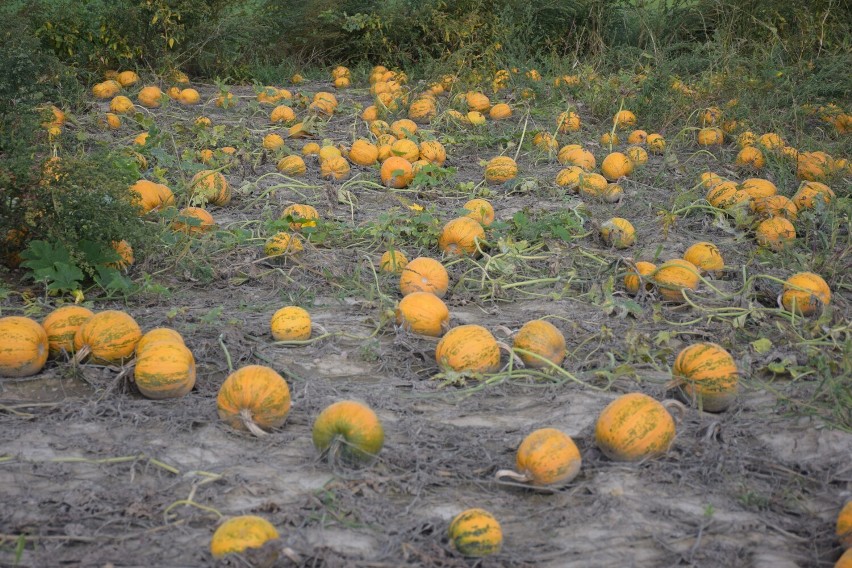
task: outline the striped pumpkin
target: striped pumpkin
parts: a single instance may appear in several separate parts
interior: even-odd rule
[[[173,329],[162,327],[150,330],[143,335],[137,344],[136,349],[137,355],[143,352],[145,348],[149,345],[163,341],[176,342],[174,343],[184,344],[184,341],[180,333]]]
[[[790,277],[785,281],[781,299],[781,303],[785,310],[806,316],[814,314],[820,307],[829,305],[831,298],[831,291],[824,279],[815,273],[801,272]]]
[[[431,292],[415,292],[405,296],[399,303],[396,309],[396,323],[401,326],[407,331],[418,334],[435,337],[440,337],[449,326],[449,311],[445,303]]]
[[[278,341],[298,341],[310,339],[312,328],[311,315],[304,309],[297,306],[287,306],[276,311],[271,318],[270,326],[273,337]]]
[[[716,343],[703,342],[688,346],[679,353],[672,368],[673,379],[680,387],[688,399],[705,411],[712,412],[721,412],[728,408],[736,397],[738,389],[738,372],[736,364],[730,353]]]
[[[450,540],[454,548],[463,555],[469,557],[483,557],[499,553],[502,547],[503,539],[501,526],[495,517],[487,511],[477,508],[472,508],[459,513],[452,521],[448,530]]]
[[[526,323],[515,336],[512,348],[530,352],[545,358],[557,366],[561,365],[566,354],[566,344],[564,336],[560,330],[546,320],[533,320]],[[548,367],[547,363],[531,355],[524,353],[518,353],[519,357],[527,367],[538,368]]]
[[[248,365],[230,374],[221,386],[217,397],[218,417],[236,429],[250,431],[257,436],[265,435],[264,429],[276,428],[283,424],[290,410],[291,400],[289,387],[285,379],[271,368],[259,365]]]
[[[77,360],[81,361],[90,355],[92,363],[120,364],[126,359],[131,357],[142,335],[140,327],[131,315],[117,310],[108,310],[96,314],[83,323],[78,329],[74,338],[74,348],[77,353]]]
[[[496,340],[488,330],[478,325],[462,325],[447,332],[437,345],[435,355],[437,363],[442,370],[450,370],[458,372],[489,373],[497,371],[500,366],[500,350]]]
[[[234,553],[241,553],[250,548],[259,548],[267,541],[279,538],[279,534],[273,525],[268,521],[260,517],[251,515],[230,518],[217,528],[212,537],[210,547],[213,556],[219,558]]]
[[[477,243],[485,240],[485,233],[483,228],[479,222],[469,217],[460,217],[447,222],[444,226],[438,241],[439,248],[446,254],[450,256],[463,255],[463,254],[474,255],[478,253],[477,247]]]
[[[323,454],[328,453],[333,460],[339,459],[347,463],[353,463],[369,461],[381,451],[384,441],[384,431],[382,425],[374,411],[363,403],[349,400],[334,403],[323,410],[315,420],[312,431],[313,444]]]
[[[202,170],[195,174],[190,182],[190,194],[194,197],[202,197],[204,202],[219,206],[223,206],[229,203],[231,199],[231,189],[224,175],[219,172],[212,170]]]
[[[699,269],[701,273],[716,273],[722,271],[725,266],[724,261],[717,246],[709,242],[699,242],[692,245],[684,252],[683,259],[693,264]]]
[[[700,281],[698,268],[688,261],[681,259],[673,259],[662,264],[651,274],[651,278],[663,299],[672,302],[684,302],[683,289],[696,290]]]
[[[595,428],[595,442],[606,456],[615,461],[638,461],[663,454],[670,448],[675,436],[675,422],[662,404],[649,396],[641,393],[630,393],[619,397],[609,404],[599,415]]]
[[[504,183],[516,177],[518,172],[518,167],[514,160],[508,156],[499,156],[492,159],[486,164],[485,175],[486,182],[494,184],[499,184]]]
[[[66,305],[53,310],[41,323],[48,335],[49,355],[56,358],[63,351],[70,354],[74,352],[74,337],[78,328],[95,314],[91,311],[84,307],[75,305]]]
[[[24,377],[36,374],[41,371],[47,360],[49,351],[47,334],[44,328],[36,321],[26,317],[16,316],[0,317],[0,373],[0,377],[9,377],[13,378]]]
[[[579,451],[572,438],[559,430],[552,428],[542,428],[532,432],[524,439],[518,449],[516,456],[516,472],[498,472],[496,476],[500,477],[501,473],[523,483],[529,482],[537,486],[550,486],[567,484],[578,475],[582,463]]]
[[[624,277],[623,283],[627,292],[633,295],[639,294],[641,283],[645,281],[645,289],[649,290],[654,286],[648,281],[650,276],[657,268],[655,264],[644,261],[639,261],[635,263],[635,269],[632,268]]]
[[[144,349],[139,351],[136,360],[134,372],[135,383],[141,394],[147,398],[156,400],[182,397],[192,389],[196,380],[196,367],[194,358],[190,350],[181,342],[167,339],[152,343],[147,343]]]

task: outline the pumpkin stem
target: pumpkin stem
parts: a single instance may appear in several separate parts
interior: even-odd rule
[[[243,408],[240,412],[240,417],[243,423],[248,430],[257,437],[261,438],[269,434],[261,429],[255,422],[251,413],[251,410],[247,408]]]
[[[663,406],[673,417],[676,423],[680,424],[686,415],[687,407],[682,402],[672,399],[667,399],[660,402]]]
[[[512,470],[506,469],[500,469],[495,474],[495,478],[499,481],[503,478],[508,478],[514,481],[522,483],[527,483],[531,481],[531,478],[524,474],[519,473]]]
[[[523,362],[509,345],[505,342],[497,341],[498,348],[505,350],[508,354],[511,362],[515,368],[525,368],[526,366]]]
[[[80,349],[78,350],[72,359],[73,364],[77,365],[81,363],[91,352],[91,348],[89,345],[85,345]]]

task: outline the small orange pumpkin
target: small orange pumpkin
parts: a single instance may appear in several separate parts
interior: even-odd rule
[[[218,417],[236,429],[249,431],[258,437],[267,434],[264,430],[279,427],[285,422],[291,406],[290,390],[286,380],[274,370],[268,367],[259,365],[248,365],[230,374],[221,386],[217,396]]]
[[[496,478],[507,477],[522,483],[530,483],[535,486],[562,486],[572,481],[579,473],[582,462],[579,450],[571,437],[555,428],[542,428],[532,432],[521,442],[516,455],[516,471],[501,470],[496,473]]]
[[[211,214],[203,208],[195,207],[187,207],[182,209],[172,223],[172,229],[177,232],[181,232],[191,235],[197,235],[212,230],[215,226],[215,222]]]
[[[636,239],[636,231],[632,224],[626,219],[615,217],[601,224],[600,231],[601,239],[609,246],[613,246],[619,249],[627,248],[634,244]]]
[[[158,400],[182,397],[192,389],[196,380],[196,367],[194,358],[190,350],[181,342],[165,340],[152,343],[147,343],[144,349],[138,350],[134,370],[134,381],[141,394],[147,398]]]
[[[403,297],[396,309],[396,322],[408,331],[426,336],[439,337],[444,333],[449,326],[449,311],[445,303],[431,292],[414,292]]]
[[[147,108],[156,108],[160,106],[163,94],[160,88],[156,86],[146,86],[138,93],[137,98],[141,105]]]
[[[610,181],[615,181],[616,179],[630,175],[633,171],[634,166],[632,161],[624,154],[620,152],[613,152],[606,156],[601,164],[601,172],[606,179]]]
[[[652,133],[647,136],[646,143],[649,151],[654,154],[661,154],[665,151],[666,147],[666,142],[662,135],[656,133]]]
[[[322,160],[320,164],[320,174],[322,178],[330,180],[339,181],[343,180],[349,177],[350,171],[350,166],[347,160],[341,156],[332,156],[331,158]]]
[[[250,515],[245,515],[228,519],[216,529],[211,539],[210,549],[213,556],[219,558],[234,553],[241,553],[250,548],[259,548],[268,541],[279,538],[279,534],[273,525],[261,517]]]
[[[692,245],[684,252],[683,259],[695,265],[703,273],[716,273],[722,271],[725,266],[724,261],[718,248],[713,243],[707,242],[700,242]]]
[[[518,172],[518,167],[514,160],[508,156],[497,156],[489,161],[486,166],[485,173],[486,182],[496,184],[500,184],[515,178]]]
[[[50,357],[56,357],[63,351],[69,354],[74,353],[74,337],[78,328],[86,321],[94,315],[92,311],[82,306],[72,305],[65,305],[54,310],[43,320],[42,325],[47,334]]]
[[[449,276],[444,266],[436,260],[428,257],[419,257],[406,264],[400,277],[400,291],[405,295],[419,291],[431,292],[440,298],[444,297],[448,289],[449,281]]]
[[[735,163],[737,166],[749,168],[757,170],[762,169],[765,165],[765,158],[761,150],[754,146],[746,146],[739,151],[735,159]]]
[[[529,352],[533,354],[522,353],[518,354],[525,365],[532,368],[544,368],[548,367],[547,363],[534,355],[542,357],[560,367],[566,354],[566,341],[561,331],[548,321],[539,319],[526,322],[515,336],[513,342],[513,348]]]
[[[300,238],[296,235],[281,231],[270,237],[266,241],[264,247],[265,254],[270,257],[281,256],[289,256],[294,255],[303,251],[303,246]]]
[[[426,160],[430,163],[440,166],[444,165],[447,157],[445,148],[438,140],[427,140],[420,143],[419,150],[419,154],[421,158]]]
[[[796,237],[796,231],[794,226],[787,218],[776,216],[764,220],[758,224],[755,230],[756,239],[759,245],[769,248],[775,251],[779,251],[791,245],[794,241]]]
[[[650,276],[656,270],[656,266],[652,263],[644,261],[635,262],[635,270],[631,269],[624,277],[623,283],[627,292],[633,295],[638,294],[642,281],[645,281],[645,289],[649,290],[653,288]]]
[[[812,181],[803,181],[792,199],[792,201],[798,210],[815,207],[815,199],[820,198],[827,205],[834,199],[835,195],[832,189],[828,186],[820,182]]]
[[[810,272],[800,272],[790,277],[785,281],[781,298],[781,303],[785,310],[801,315],[808,316],[814,314],[820,306],[826,306],[830,303],[831,291],[824,279],[818,275]]]
[[[440,368],[444,370],[452,370],[458,372],[489,373],[494,372],[500,367],[500,350],[496,340],[490,332],[482,326],[471,324],[456,327],[448,331],[436,346],[435,358]]]
[[[475,220],[470,217],[460,217],[447,222],[444,226],[438,241],[439,248],[446,254],[452,256],[464,254],[473,255],[478,253],[477,244],[485,240],[485,232],[481,225]]]
[[[621,396],[613,401],[602,411],[597,420],[595,428],[595,442],[605,455],[614,461],[638,461],[661,455],[667,452],[673,441],[676,433],[674,420],[662,404],[649,396],[641,393],[629,393]]]
[[[353,143],[349,153],[349,159],[355,164],[363,166],[369,166],[374,164],[377,162],[379,153],[376,145],[365,139],[358,139]]]
[[[385,186],[398,189],[407,187],[414,178],[413,170],[411,162],[400,156],[389,156],[382,164],[380,172],[381,180]]]
[[[313,424],[312,435],[313,444],[323,454],[328,454],[333,461],[341,460],[345,463],[369,462],[381,451],[384,441],[384,429],[378,417],[370,407],[357,401],[346,400],[337,402],[325,408],[317,417]]]
[[[672,374],[675,384],[680,386],[687,398],[706,412],[720,412],[726,410],[735,399],[738,389],[738,370],[735,362],[730,353],[716,343],[703,342],[688,346],[679,353],[672,368]]]
[[[751,203],[752,210],[760,217],[765,217],[780,216],[792,221],[797,219],[798,211],[794,203],[788,197],[781,195],[771,195],[771,196],[754,199]]]
[[[381,270],[385,272],[396,273],[401,273],[409,261],[403,252],[396,249],[389,249],[382,254],[379,263]]]
[[[450,540],[453,546],[458,552],[467,557],[483,557],[499,553],[502,547],[503,539],[501,526],[495,517],[487,511],[477,508],[473,508],[464,511],[455,516],[450,525],[448,531]]]
[[[581,118],[575,111],[566,111],[557,116],[557,125],[559,132],[565,134],[579,131],[581,126]]]
[[[311,334],[312,328],[311,315],[304,309],[297,306],[287,306],[278,310],[273,314],[270,324],[272,334],[276,341],[300,341],[309,339]]]
[[[276,166],[278,171],[285,175],[292,176],[300,176],[305,174],[307,170],[306,165],[302,157],[295,155],[289,155],[291,156],[286,156],[279,160]]]
[[[683,291],[687,289],[695,291],[700,281],[698,268],[690,262],[682,259],[673,259],[662,264],[651,274],[651,278],[663,299],[673,302],[684,302]]]
[[[94,363],[119,364],[131,357],[142,334],[139,326],[133,317],[124,312],[116,310],[108,310],[94,315],[87,320],[77,329],[74,339],[74,348],[77,353],[76,360],[81,361],[89,355]]]
[[[484,199],[476,198],[478,199],[472,199],[464,204],[463,209],[469,211],[467,216],[475,220],[484,227],[487,227],[491,225],[495,218],[495,212],[491,203]]]
[[[305,204],[294,203],[285,208],[282,212],[281,219],[290,218],[289,228],[294,231],[298,231],[304,228],[316,226],[316,221],[319,217],[317,210],[312,206]]]
[[[49,352],[48,334],[38,322],[29,318],[20,316],[7,316],[0,319],[0,376],[15,378],[30,376],[36,374],[41,371],[47,360]]]
[[[228,183],[224,176],[219,172],[212,170],[202,170],[195,174],[190,182],[190,194],[194,197],[202,197],[205,202],[219,206],[223,206],[229,203],[231,199],[231,191]]]
[[[697,135],[697,141],[700,146],[708,146],[721,145],[724,141],[724,132],[719,128],[713,127],[701,128]]]
[[[637,119],[636,115],[631,110],[620,110],[614,115],[613,120],[614,125],[619,129],[626,129],[634,127],[636,125]]]

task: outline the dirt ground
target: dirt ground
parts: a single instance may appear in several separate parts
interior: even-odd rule
[[[757,251],[751,237],[705,213],[682,215],[666,234],[657,214],[691,191],[697,171],[725,172],[733,151],[681,158],[679,166],[654,155],[646,168],[625,182],[625,198],[620,204],[585,204],[552,184],[560,164],[525,147],[519,152],[520,182],[491,190],[498,219],[509,220],[514,213],[582,209],[584,235],[571,242],[548,238],[532,260],[515,258],[496,287],[476,288],[470,259],[450,264],[451,290],[447,298],[453,325],[479,322],[505,341],[526,321],[546,316],[565,333],[569,355],[563,366],[579,380],[534,380],[517,373],[500,380],[442,386],[434,359],[435,340],[411,335],[383,322],[383,313],[399,297],[395,277],[372,272],[386,242],[354,242],[348,247],[307,245],[299,260],[263,259],[264,224],[292,201],[314,204],[323,218],[357,226],[409,201],[431,206],[448,221],[470,196],[455,185],[483,179],[480,161],[501,153],[501,142],[541,128],[553,130],[554,115],[519,111],[507,125],[491,125],[488,137],[465,137],[466,129],[447,130],[448,165],[458,170],[447,185],[394,195],[358,181],[379,181],[375,170],[353,166],[354,184],[321,181],[315,161],[300,185],[275,176],[274,161],[258,151],[263,134],[273,131],[249,88],[233,88],[242,99],[237,109],[215,109],[208,86],[203,109],[167,108],[150,114],[167,135],[184,132],[200,111],[229,128],[222,144],[243,138],[240,165],[225,172],[236,193],[230,206],[211,209],[221,232],[242,229],[249,236],[230,245],[203,245],[169,259],[146,258],[129,270],[134,278],[146,272],[171,290],[166,297],[146,291],[124,303],[96,301],[94,309],[127,309],[145,330],[168,325],[180,331],[199,364],[196,388],[183,399],[164,401],[145,400],[116,368],[51,362],[40,375],[0,383],[0,565],[39,566],[608,566],[830,567],[840,554],[833,528],[839,508],[852,496],[852,435],[815,407],[816,381],[768,371],[770,364],[804,362],[808,337],[831,359],[839,352],[804,320],[790,322],[770,312],[780,286],[768,280],[745,286],[745,274],[763,273],[783,278],[789,272]],[[637,464],[614,463],[595,447],[592,430],[599,412],[619,394],[636,391],[666,399],[667,372],[679,349],[700,339],[728,345],[742,370],[742,394],[729,411],[714,415],[690,408],[679,424],[676,442],[665,457]],[[710,310],[733,304],[702,286],[694,307],[662,304],[651,296],[632,301],[619,289],[624,257],[642,260],[678,258],[690,243],[705,240],[717,243],[730,269],[712,282],[749,314]],[[290,382],[294,405],[284,426],[262,439],[231,429],[217,419],[215,397],[230,365],[269,364]],[[359,470],[321,460],[310,442],[312,421],[325,406],[344,398],[368,402],[384,424],[387,441],[376,462]],[[494,480],[496,470],[514,466],[514,452],[525,435],[540,427],[556,427],[574,438],[584,459],[580,476],[565,489],[535,490]],[[451,517],[467,507],[487,508],[501,523],[505,539],[502,553],[482,560],[465,559],[451,548],[446,533]],[[282,538],[259,551],[214,562],[208,541],[221,517],[259,514],[277,526]],[[305,346],[274,345],[268,327],[272,313],[291,302],[306,306],[322,339]],[[355,113],[369,98],[362,89],[341,93],[341,107],[318,137],[346,143],[367,132]],[[594,225],[612,216],[628,217],[637,227],[638,243],[626,253],[607,249],[594,237]],[[850,296],[838,292],[826,328],[849,340]],[[99,134],[93,124],[106,105],[94,102],[91,115],[76,117],[78,129],[128,145],[138,130]],[[589,117],[582,138],[600,160],[606,153],[597,143],[595,119]],[[399,243],[410,258],[438,252]],[[22,307],[11,297],[4,301],[4,316]],[[768,352],[750,344],[762,336],[773,342]],[[504,284],[537,278],[544,283],[506,288]],[[775,180],[784,194],[793,193],[792,180]],[[297,90],[308,94],[329,85],[313,84]],[[10,288],[19,274],[3,274]]]

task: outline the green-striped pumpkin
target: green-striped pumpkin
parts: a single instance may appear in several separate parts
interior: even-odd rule
[[[339,401],[325,408],[313,423],[312,439],[315,446],[322,454],[335,447],[335,451],[339,451],[339,457],[349,463],[370,461],[383,448],[384,432],[381,422],[373,410],[364,404],[356,401]]]
[[[452,370],[458,372],[491,373],[499,369],[500,363],[500,350],[496,340],[488,330],[481,326],[472,324],[459,326],[448,331],[438,343],[435,354],[438,365],[444,370]]]
[[[82,324],[94,315],[92,311],[82,306],[74,305],[66,305],[53,310],[41,323],[48,335],[49,353],[50,357],[56,357],[63,351],[70,354],[74,352],[74,339],[76,332]]]
[[[83,359],[87,353],[91,355],[91,361],[95,363],[114,364],[119,364],[132,356],[142,335],[140,327],[131,315],[117,310],[108,310],[96,314],[83,323],[78,329],[74,338],[74,348]]]
[[[259,548],[267,541],[278,538],[279,534],[273,525],[268,521],[260,517],[251,515],[245,515],[232,518],[226,521],[216,529],[211,540],[211,552],[215,558],[219,558],[234,553],[241,553],[250,548]]]
[[[188,393],[194,386],[196,379],[196,367],[194,358],[191,352],[183,343],[173,340],[164,340],[153,343],[148,343],[144,349],[138,351],[135,365],[134,374],[135,383],[141,394],[147,398],[158,400],[172,398],[178,398]]]
[[[220,418],[236,429],[248,430],[257,435],[262,435],[262,430],[279,427],[284,423],[289,412],[291,404],[290,390],[286,380],[274,370],[268,367],[259,365],[248,365],[230,374],[220,388],[217,398],[218,413]]]
[[[36,321],[26,317],[16,316],[0,317],[0,377],[8,377],[15,378],[33,375],[41,371],[45,364],[48,357],[48,339],[47,334],[43,327]]]
[[[687,397],[705,411],[712,412],[721,412],[728,408],[736,397],[738,390],[738,370],[735,362],[730,353],[716,343],[702,342],[687,347],[678,354],[672,369],[672,376]]]
[[[647,395],[640,393],[630,393],[617,398],[604,409],[598,418],[595,429],[595,441],[604,454],[616,461],[638,461],[663,454],[670,448],[675,436],[675,424],[672,417],[661,403]]]
[[[495,517],[487,511],[477,508],[472,508],[459,513],[452,521],[449,527],[449,537],[454,548],[464,556],[473,557],[482,557],[498,553],[502,547],[503,538],[501,526]]]

